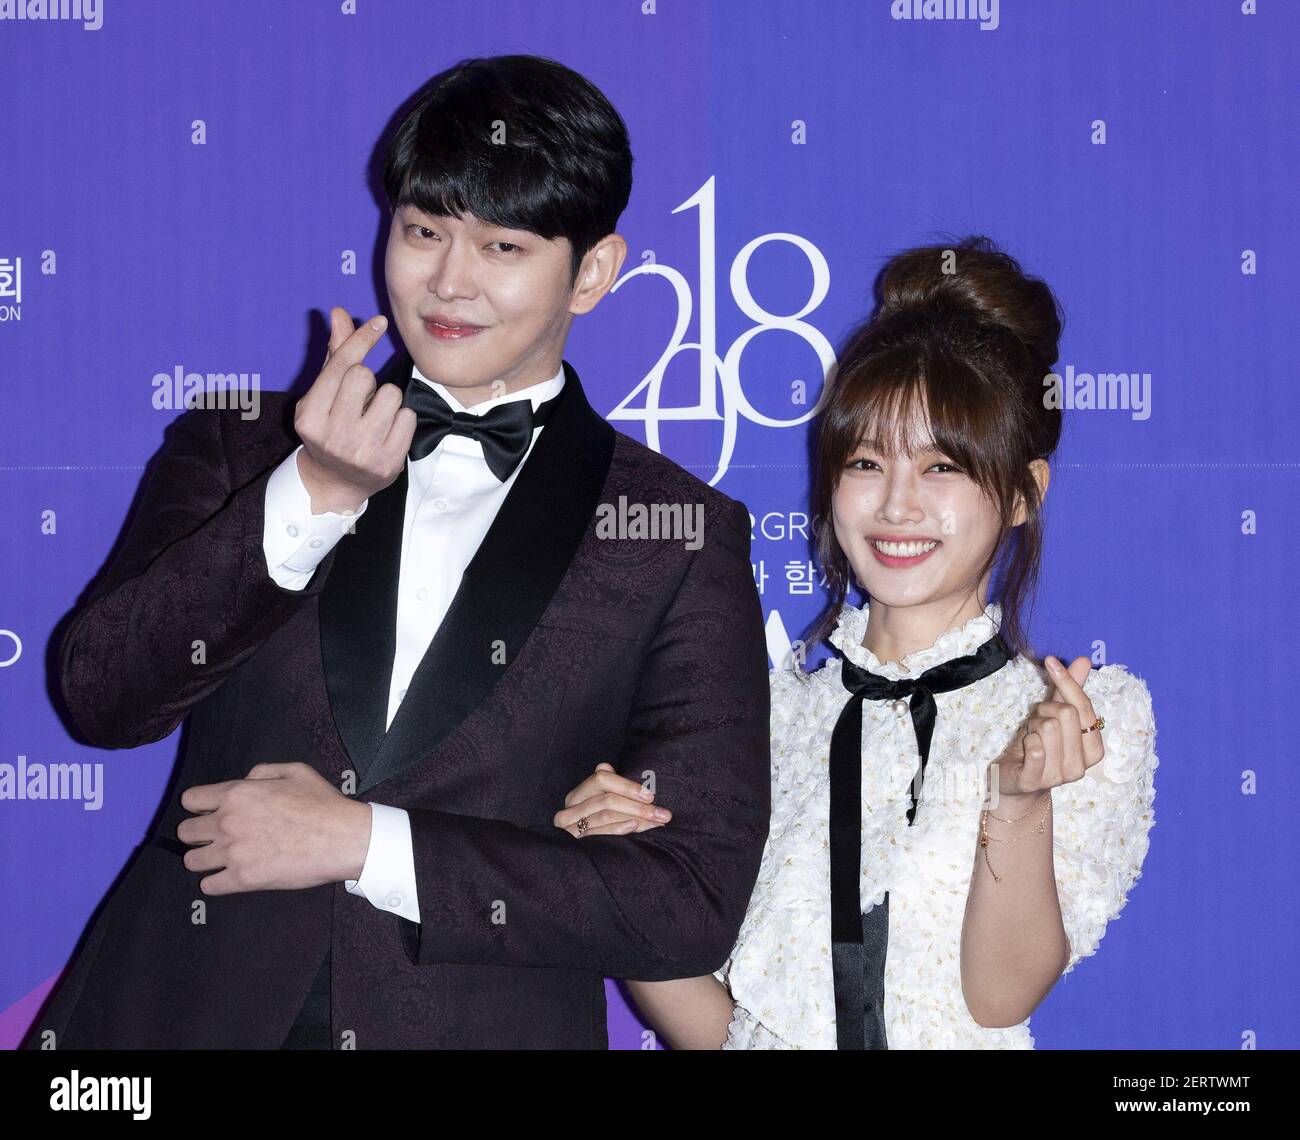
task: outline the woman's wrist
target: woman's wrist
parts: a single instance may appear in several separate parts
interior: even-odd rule
[[[1050,834],[1048,822],[1052,807],[1051,788],[1024,796],[1000,797],[996,807],[986,807],[980,814],[979,848],[995,882],[1002,883],[1002,878],[994,868],[990,855],[990,845],[997,844],[1000,848],[1009,850],[1022,840],[1031,839],[1032,836]],[[1028,805],[1022,801],[1032,798]]]
[[[1051,789],[1026,792],[1009,793],[999,791],[996,797],[990,800],[985,806],[991,820],[1000,822],[1007,821],[1017,822],[1036,808],[1045,806],[1045,796],[1050,798]]]

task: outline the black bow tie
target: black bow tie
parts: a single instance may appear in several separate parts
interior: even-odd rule
[[[413,461],[424,458],[449,434],[465,435],[479,441],[488,467],[501,483],[509,478],[527,452],[536,426],[546,421],[560,397],[556,396],[533,409],[531,400],[526,398],[499,404],[480,415],[456,411],[428,384],[412,376],[402,404],[417,411],[417,425],[409,455]]]
[[[907,811],[908,826],[914,823],[937,714],[934,694],[956,690],[999,671],[1012,657],[999,633],[973,653],[935,666],[914,679],[888,680],[845,659],[842,663],[842,682],[852,694],[833,729],[830,752],[830,847],[832,958],[836,1011],[837,1049],[887,1048],[883,1014],[883,978],[888,936],[888,896],[864,916],[860,900],[862,803],[861,774],[862,702],[867,699],[908,700],[920,758],[919,768],[911,786],[911,805]]]

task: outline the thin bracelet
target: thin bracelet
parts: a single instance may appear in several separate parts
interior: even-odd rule
[[[1052,808],[1052,804],[1050,798],[1036,827],[1020,836],[1012,837],[1008,839],[999,839],[988,836],[987,821],[989,813],[986,808],[981,817],[981,829],[980,846],[983,851],[987,866],[996,883],[1003,881],[996,873],[992,867],[988,852],[988,842],[1014,842],[1032,835],[1045,833],[1045,821]]]
[[[1012,819],[1005,819],[996,816],[988,812],[990,818],[994,819],[1000,822],[1009,823],[1019,822],[1031,815],[1044,798],[1050,795],[1051,789],[1046,789],[1040,796],[1031,807],[1030,810],[1020,817]]]

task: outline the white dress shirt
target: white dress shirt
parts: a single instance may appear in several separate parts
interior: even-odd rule
[[[433,451],[418,461],[407,459],[408,484],[401,549],[395,643],[386,725],[390,726],[413,675],[444,618],[463,575],[543,429],[538,424],[522,461],[503,483],[486,465],[481,444],[468,436],[447,434]],[[311,499],[297,469],[298,446],[271,475],[266,488],[263,548],[270,576],[285,589],[302,590],[322,560],[368,507],[368,498],[352,516],[334,512],[311,513]],[[405,810],[373,802],[370,843],[359,880],[344,880],[347,891],[367,898],[376,907],[420,922],[409,818]],[[465,408],[447,388],[413,369],[413,380],[427,384],[455,410],[479,416],[501,403],[530,398],[534,409],[563,389],[563,365],[552,379]]]

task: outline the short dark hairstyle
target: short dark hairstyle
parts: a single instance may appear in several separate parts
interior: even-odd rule
[[[606,98],[590,81],[554,60],[527,54],[465,59],[429,79],[413,97],[413,104],[387,146],[382,183],[391,211],[409,203],[433,216],[459,216],[469,212],[491,225],[530,231],[549,241],[564,236],[572,245],[571,280],[575,280],[583,257],[599,239],[614,232],[631,192],[632,156],[625,122]]]

